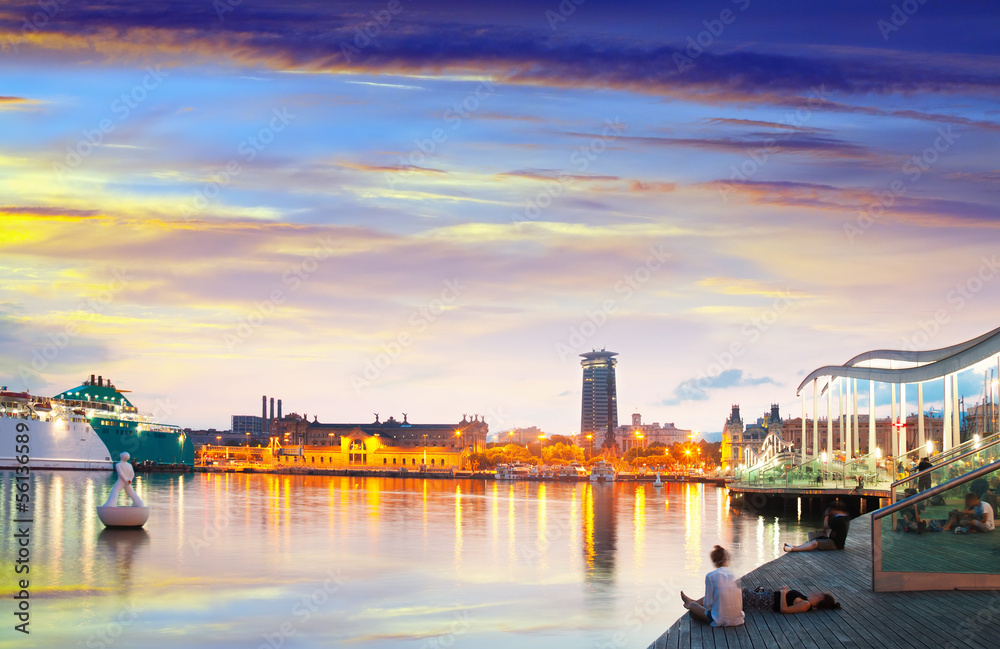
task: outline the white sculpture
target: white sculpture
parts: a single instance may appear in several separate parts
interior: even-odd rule
[[[129,462],[130,456],[128,452],[121,452],[120,457],[121,461],[116,464],[116,470],[118,478],[112,489],[110,496],[104,506],[107,507],[113,507],[118,506],[117,503],[119,492],[123,489],[133,502],[133,506],[144,507],[144,503],[131,486],[131,483],[134,478],[134,470]]]
[[[120,457],[121,461],[116,464],[117,480],[105,505],[97,507],[98,516],[107,527],[140,527],[145,524],[149,517],[150,509],[135,492],[131,485],[134,475],[134,470],[128,460],[131,456],[126,452],[121,452]],[[134,503],[129,507],[119,507],[117,503],[118,495],[123,488]]]

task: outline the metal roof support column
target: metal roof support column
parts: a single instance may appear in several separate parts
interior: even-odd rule
[[[839,378],[837,384],[838,382],[838,431],[840,436],[839,441],[839,449],[842,453],[845,449],[844,445],[845,441],[844,403],[843,378]]]
[[[943,377],[944,384],[943,399],[943,411],[942,415],[943,419],[942,425],[943,435],[941,452],[946,452],[952,448],[952,434],[951,429],[952,425],[951,410],[951,384],[949,375]]]
[[[827,391],[827,427],[826,442],[824,445],[824,450],[832,450],[833,447],[832,442],[832,395],[833,383],[832,379],[828,382]]]
[[[891,383],[891,410],[888,445],[887,453],[893,457],[893,462],[895,462],[895,458],[898,454],[897,438],[895,425],[898,424],[896,394],[896,383]],[[889,472],[894,476],[894,472]]]
[[[926,442],[924,414],[923,389],[923,383],[921,382],[917,384],[918,394],[918,436],[917,441],[918,447],[923,447]]]
[[[871,468],[874,474],[875,468],[875,448],[877,447],[875,421],[876,417],[874,383],[873,379],[869,381],[868,427],[868,452],[870,459]]]
[[[853,415],[854,417],[852,439],[853,451],[860,455],[860,441],[859,420],[858,397],[858,382],[856,378],[852,380],[853,384],[853,388],[852,392],[853,396]]]
[[[807,453],[806,420],[806,415],[805,396],[802,392],[801,397],[801,459],[803,465],[806,461]]]
[[[819,456],[820,451],[819,448],[818,423],[818,402],[817,383],[818,379],[814,379],[813,382],[813,452],[814,458]]]
[[[953,436],[952,441],[953,446],[957,446],[961,443],[960,434],[960,420],[959,399],[959,394],[957,377],[957,373],[952,374],[952,414],[953,418],[952,433]]]
[[[851,418],[851,405],[854,401],[852,397],[854,396],[851,390],[851,378],[844,381],[847,385],[847,409],[844,413],[844,417],[847,421],[847,434],[844,438],[844,463],[851,462],[851,447],[854,440],[854,427]]]
[[[897,431],[899,435],[899,454],[903,455],[908,451],[907,446],[906,427],[907,421],[906,398],[906,383],[900,383],[900,423],[902,424]]]

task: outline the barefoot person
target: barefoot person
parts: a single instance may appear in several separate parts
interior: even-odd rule
[[[791,546],[787,543],[783,545],[784,552],[794,552],[819,550],[823,551],[830,550],[843,550],[849,529],[849,520],[846,508],[843,504],[836,502],[830,508],[828,523],[830,530],[828,538],[821,538],[807,542],[798,546]]]
[[[717,544],[709,555],[716,569],[707,574],[705,580],[705,596],[699,600],[695,600],[680,592],[685,607],[693,618],[706,622],[715,627],[738,626],[744,624],[744,615],[742,609],[742,595],[732,572],[726,567],[730,557],[728,552]]]
[[[771,611],[787,614],[801,613],[816,609],[838,609],[842,607],[831,594],[817,591],[807,595],[783,585],[778,591],[767,590],[759,587],[755,590],[742,589],[742,602],[744,610]]]

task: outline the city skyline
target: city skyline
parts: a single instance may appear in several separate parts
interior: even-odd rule
[[[408,413],[413,422],[447,421],[477,411],[494,431],[536,425],[555,434],[576,433],[580,419],[579,355],[601,347],[618,351],[617,386],[620,411],[702,432],[720,432],[733,402],[750,418],[776,402],[788,416],[799,416],[795,387],[810,370],[874,348],[933,349],[966,340],[997,327],[997,252],[1000,59],[992,32],[997,7],[850,2],[804,10],[790,3],[564,3],[350,2],[327,8],[304,2],[179,2],[168,13],[153,5],[58,1],[0,3],[2,202],[0,206],[0,384],[55,395],[94,373],[114,379],[140,409],[187,428],[224,428],[233,414],[256,415],[260,394],[282,394],[285,409],[332,421],[368,421],[372,412]],[[983,377],[964,376],[964,392],[974,402]]]

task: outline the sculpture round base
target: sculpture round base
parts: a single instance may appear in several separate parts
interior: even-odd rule
[[[139,507],[135,506],[100,506],[95,509],[97,509],[98,516],[102,522],[107,527],[141,527],[147,522],[150,512],[150,506]]]

